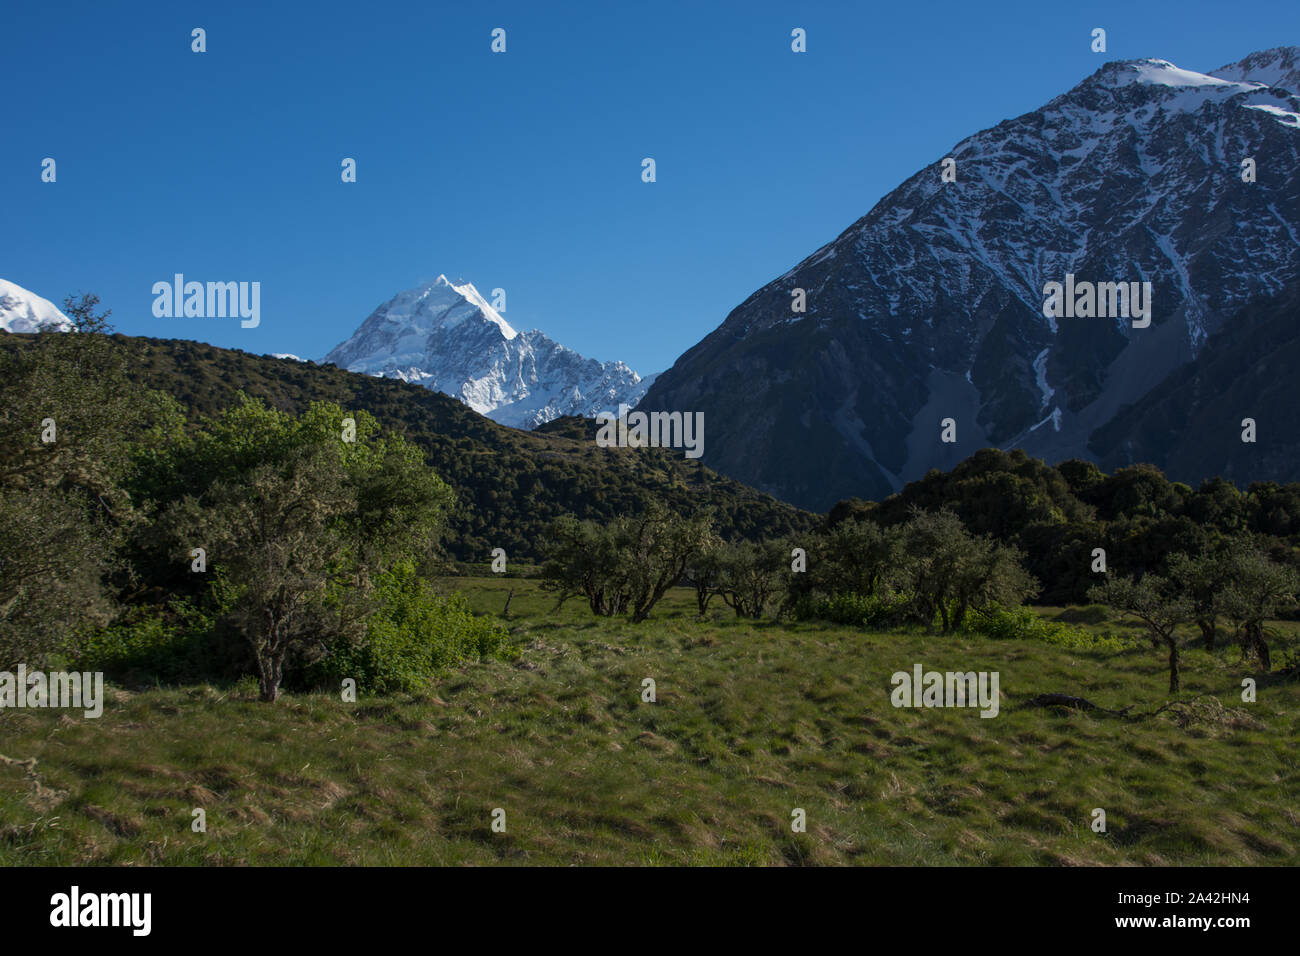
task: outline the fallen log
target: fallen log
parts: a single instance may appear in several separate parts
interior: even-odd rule
[[[1078,710],[1089,711],[1097,711],[1116,716],[1126,717],[1133,704],[1120,710],[1113,710],[1101,707],[1084,698],[1058,693],[1039,694],[1020,706],[1025,707],[1061,707]]]

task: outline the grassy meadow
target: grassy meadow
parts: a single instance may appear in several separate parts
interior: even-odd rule
[[[677,588],[644,624],[594,617],[578,599],[558,610],[532,579],[455,577],[442,584],[465,591],[476,611],[498,615],[513,588],[508,627],[521,652],[516,661],[485,661],[448,671],[428,693],[342,702],[338,694],[287,694],[277,704],[258,703],[255,682],[225,687],[111,688],[100,720],[54,711],[0,711],[0,860],[0,865],[488,865],[497,864],[696,865],[1296,865],[1300,857],[1300,682],[1263,677],[1241,663],[1235,645],[1210,654],[1196,643],[1183,653],[1185,706],[1142,718],[1018,706],[1039,693],[1058,692],[1085,697],[1102,707],[1149,713],[1168,700],[1165,657],[1113,620],[1079,626],[1102,641],[1074,646],[917,632],[869,633],[841,625],[738,620],[718,600],[699,622],[692,592]],[[926,670],[999,671],[1001,712],[986,720],[974,709],[895,709],[890,702],[890,675],[920,662]],[[1275,669],[1299,644],[1296,624],[1276,624]],[[1259,678],[1257,703],[1240,700],[1244,676]],[[807,832],[791,832],[792,809],[806,810]],[[1106,810],[1107,833],[1090,828],[1094,807]],[[656,680],[657,702],[641,701],[645,677]],[[193,809],[205,811],[207,832],[192,832]],[[505,833],[491,829],[494,807],[505,810]]]

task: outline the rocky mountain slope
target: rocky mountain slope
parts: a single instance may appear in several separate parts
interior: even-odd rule
[[[718,470],[800,506],[822,509],[848,496],[881,498],[933,468],[948,469],[980,447],[1020,448],[1050,460],[1105,456],[1110,465],[1157,458],[1160,449],[1112,422],[1142,405],[1152,390],[1221,341],[1212,337],[1245,306],[1275,298],[1300,274],[1300,91],[1296,47],[1260,52],[1206,75],[1161,60],[1112,62],[1040,109],[975,134],[950,149],[952,181],[945,181],[943,157],[916,173],[834,240],[739,304],[718,328],[657,378],[639,408],[704,412],[709,427],[704,460]],[[1047,283],[1071,281],[1151,284],[1151,322],[1143,329],[1122,315],[1044,315]],[[956,442],[941,442],[941,420],[955,421]],[[1227,463],[1202,459],[1193,471],[1215,474]],[[1300,448],[1282,455],[1293,474],[1300,474]],[[806,290],[806,312],[791,311],[798,289]],[[1254,161],[1254,182],[1245,181],[1245,159]]]

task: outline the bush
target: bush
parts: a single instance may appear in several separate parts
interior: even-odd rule
[[[803,620],[813,619],[854,626],[875,627],[890,627],[899,625],[906,616],[907,602],[897,598],[885,598],[875,595],[866,596],[857,594],[845,593],[831,597],[820,595],[802,595],[794,606],[794,617]]]
[[[150,605],[128,609],[113,624],[90,633],[76,658],[76,668],[87,671],[101,671],[115,679],[138,679],[145,677],[167,683],[188,683],[220,675],[212,649],[212,640],[215,632],[213,619],[184,599],[174,599],[164,606]]]
[[[1019,606],[1013,608],[997,607],[973,611],[967,616],[966,631],[995,639],[1022,639],[1039,641],[1054,645],[1079,649],[1097,648],[1117,651],[1129,645],[1125,640],[1111,636],[1100,637],[1062,622],[1043,619],[1028,607]]]
[[[491,657],[510,659],[518,655],[504,626],[488,618],[474,615],[460,592],[447,597],[439,596],[429,584],[417,577],[411,565],[405,563],[382,575],[378,583],[378,607],[368,621],[364,637],[359,642],[336,645],[326,656],[307,667],[308,679],[318,686],[338,687],[344,678],[355,678],[358,690],[372,693],[415,692],[427,690],[441,668]]]

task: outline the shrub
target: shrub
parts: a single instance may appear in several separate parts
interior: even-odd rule
[[[967,618],[966,631],[995,639],[1019,639],[1040,641],[1048,644],[1079,649],[1096,649],[1119,650],[1129,645],[1124,639],[1111,636],[1096,636],[1084,630],[1059,621],[1050,621],[1040,617],[1028,607],[1020,606],[1014,608],[996,607],[971,611]]]
[[[816,595],[811,594],[800,596],[794,607],[794,616],[798,619],[814,619],[855,626],[874,627],[890,627],[899,625],[906,615],[908,602],[895,597],[867,596],[849,593],[834,596]]]
[[[503,624],[472,613],[462,593],[441,597],[430,584],[418,578],[410,564],[401,564],[381,576],[377,583],[378,607],[367,622],[364,638],[355,642],[337,644],[326,656],[307,667],[309,680],[319,686],[338,687],[344,678],[355,678],[358,689],[372,693],[415,692],[427,689],[440,669],[460,663],[494,657],[506,660],[518,655]]]
[[[215,631],[213,619],[184,599],[174,599],[164,606],[150,605],[129,609],[109,626],[95,629],[86,639],[76,659],[76,668],[89,671],[102,671],[114,679],[146,677],[168,683],[185,683],[216,676],[218,668],[211,646]]]

